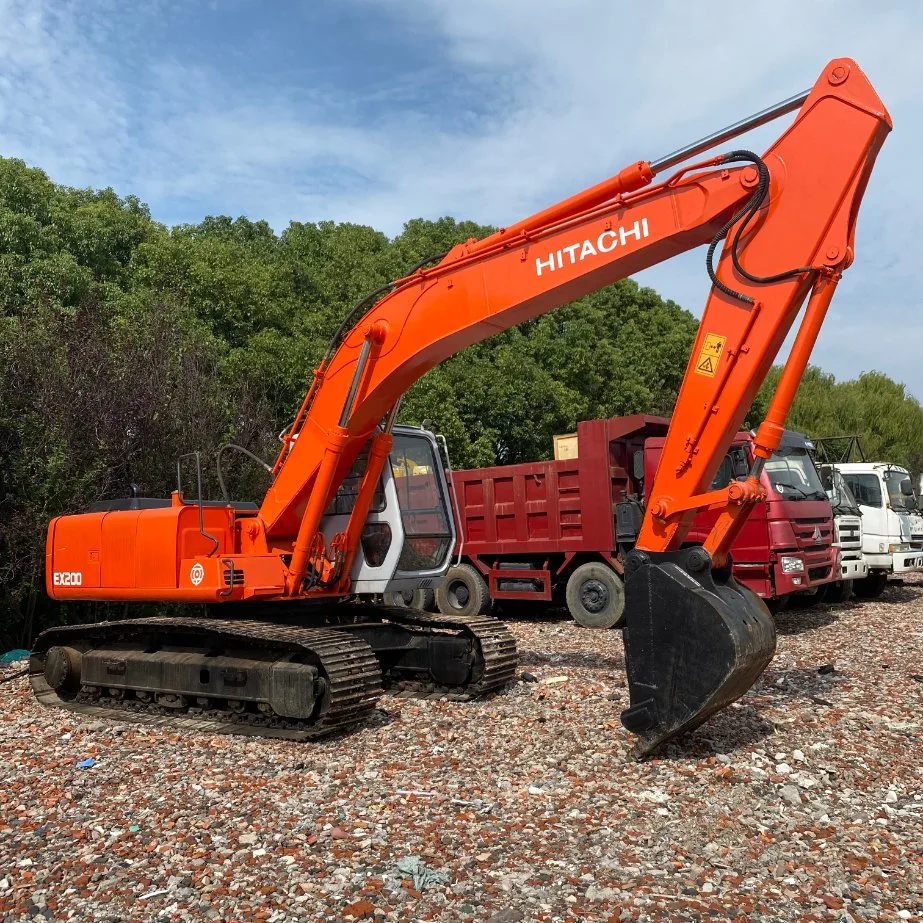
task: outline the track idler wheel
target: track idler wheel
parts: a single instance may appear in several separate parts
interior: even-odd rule
[[[767,608],[757,596],[733,580],[730,567],[713,571],[711,556],[700,546],[677,551],[657,553],[634,550],[626,557],[626,625],[623,638],[631,706],[620,714],[623,726],[638,737],[631,755],[643,760],[667,740],[695,727],[745,693],[756,681],[774,655],[776,644],[775,624]]]
[[[54,646],[49,649],[45,658],[44,671],[45,678],[51,688],[57,691],[75,691],[80,688],[81,674],[81,653],[74,648],[66,646]]]

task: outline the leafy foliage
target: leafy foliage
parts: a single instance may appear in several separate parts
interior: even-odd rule
[[[810,365],[804,375],[787,421],[788,427],[816,437],[860,434],[863,449],[870,460],[902,465],[916,475],[923,471],[923,409],[917,399],[907,392],[905,386],[876,371],[863,372],[857,379],[837,382],[834,376]],[[767,377],[756,403],[768,407],[768,399],[778,380],[780,369],[774,368]]]
[[[0,644],[25,644],[49,622],[82,615],[50,604],[44,594],[44,539],[51,517],[82,510],[93,500],[123,495],[133,482],[147,495],[166,495],[175,485],[177,457],[201,450],[208,494],[217,496],[212,456],[228,440],[271,459],[278,447],[276,435],[291,421],[332,334],[357,300],[425,260],[492,229],[451,218],[409,221],[393,240],[373,228],[352,224],[293,222],[279,235],[264,222],[218,216],[170,229],[155,222],[139,200],[103,191],[64,188],[18,160],[0,159]],[[550,457],[553,434],[572,430],[579,419],[641,411],[668,414],[673,406],[697,326],[689,312],[626,280],[470,348],[435,368],[411,388],[402,405],[403,422],[430,420],[448,439],[456,466],[467,467]],[[892,460],[923,464],[920,407],[900,386],[876,372],[842,384],[816,369],[807,376],[792,419],[810,433],[856,431],[874,435],[869,447]],[[237,496],[258,499],[266,485],[264,472],[239,456],[228,458],[229,486]]]

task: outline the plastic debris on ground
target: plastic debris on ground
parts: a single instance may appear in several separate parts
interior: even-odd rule
[[[29,650],[21,649],[13,649],[0,655],[0,664],[7,665],[20,662],[28,659],[31,653]]]
[[[412,876],[414,888],[419,891],[440,886],[448,880],[447,874],[427,866],[418,856],[411,856],[398,861],[396,867],[399,873]]]

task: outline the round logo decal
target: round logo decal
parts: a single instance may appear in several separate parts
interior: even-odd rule
[[[195,563],[190,570],[190,579],[193,585],[197,586],[200,585],[204,578],[205,574],[203,566],[199,563]]]

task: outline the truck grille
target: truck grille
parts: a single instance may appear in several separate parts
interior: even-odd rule
[[[822,517],[816,518],[793,519],[791,523],[798,543],[798,548],[807,549],[832,544],[833,538],[833,519]]]
[[[841,548],[857,548],[861,547],[861,525],[859,521],[853,518],[848,519],[840,518],[835,521],[835,530],[837,537],[837,541]]]

